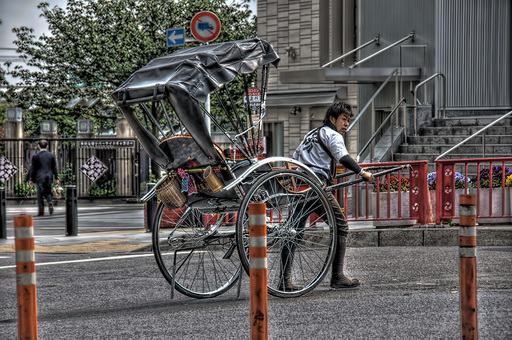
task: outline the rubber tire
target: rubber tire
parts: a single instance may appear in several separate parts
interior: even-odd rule
[[[237,218],[236,236],[239,254],[243,266],[247,273],[250,274],[248,224],[248,205],[252,202],[263,202],[267,204],[267,266],[268,292],[274,296],[283,297],[294,297],[302,295],[314,289],[325,277],[332,262],[336,241],[336,227],[333,209],[320,183],[316,180],[301,172],[290,170],[275,170],[259,177],[245,195],[241,203]],[[293,210],[293,204],[297,208],[313,207],[313,203],[321,205],[325,211],[323,223],[317,223],[316,228],[308,224],[302,229],[298,227],[299,218],[292,217],[284,219],[280,222],[268,222],[268,211],[281,212],[281,218],[285,215],[283,207],[288,207]],[[292,278],[300,289],[296,291],[287,291],[282,287],[281,262],[281,254],[284,244],[295,244],[295,249],[292,270]],[[294,202],[300,198],[309,197],[308,204],[300,205]],[[294,182],[296,188],[289,190],[283,188]],[[262,197],[263,189],[267,191],[267,198]],[[311,216],[310,211],[305,211],[306,215]],[[276,181],[279,177],[282,181]],[[272,194],[276,194],[273,199]],[[316,222],[320,222],[317,218]]]
[[[207,230],[199,220],[198,216],[205,216],[209,218],[211,214],[204,215],[195,210],[178,226],[175,221],[167,221],[172,226],[168,230],[161,227],[162,219],[166,220],[164,205],[159,203],[152,230],[152,236],[153,250],[157,264],[165,279],[181,293],[194,298],[212,298],[224,293],[231,288],[241,275],[241,265],[234,247],[236,248],[234,226],[221,226],[217,231],[216,236],[210,236],[203,239],[196,237]],[[174,250],[183,249],[178,254],[177,264],[179,269],[173,281],[173,274]],[[230,248],[232,255],[227,259],[223,258]],[[172,234],[175,244],[170,245],[168,240]],[[180,245],[178,240],[182,240]]]

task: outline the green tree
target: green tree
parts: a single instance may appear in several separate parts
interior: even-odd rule
[[[66,104],[73,98],[98,98],[107,103],[111,103],[110,93],[115,89],[135,71],[156,57],[171,53],[176,49],[166,47],[166,28],[185,27],[189,30],[191,18],[198,12],[208,10],[218,15],[222,24],[222,31],[214,43],[249,38],[256,35],[255,18],[249,9],[248,0],[230,3],[222,0],[68,0],[66,8],[55,7],[51,8],[48,3],[43,2],[38,6],[42,11],[41,15],[48,23],[51,35],[34,36],[32,28],[26,27],[15,28],[17,51],[29,67],[15,66],[9,74],[19,80],[16,84],[11,84],[11,95],[3,95],[12,106],[20,106],[24,108],[38,107],[34,115],[56,120],[58,115],[67,121],[66,126],[73,124],[79,118],[94,118],[98,120],[116,117],[106,117],[94,110],[85,111],[80,109],[63,111]],[[196,46],[196,42],[187,44],[184,48]],[[23,91],[13,91],[23,86]],[[30,111],[24,115],[30,117]]]
[[[9,106],[6,104],[0,104],[0,138],[4,138],[5,134],[4,128],[5,124],[6,116],[6,108]]]
[[[6,118],[6,110],[9,106],[7,104],[3,103],[1,104],[0,105],[0,126],[4,126]]]

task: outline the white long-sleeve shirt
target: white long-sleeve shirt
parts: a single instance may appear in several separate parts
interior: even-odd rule
[[[345,145],[343,136],[333,129],[327,126],[324,126],[319,129],[312,130],[311,132],[306,135],[301,143],[294,153],[293,158],[310,167],[313,171],[322,175],[330,179],[331,164],[332,156],[337,163],[343,157],[349,154]],[[320,144],[319,139],[320,139],[329,151],[331,155],[328,154]]]

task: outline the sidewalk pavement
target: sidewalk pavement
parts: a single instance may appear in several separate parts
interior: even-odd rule
[[[56,205],[54,215],[34,216],[35,248],[36,252],[88,253],[93,252],[124,252],[151,251],[151,233],[146,231],[144,225],[144,206],[140,204],[115,204],[101,205],[79,204],[78,209],[78,236],[65,236],[65,205]],[[389,228],[375,228],[371,221],[349,222],[349,247],[410,246],[459,246],[459,227],[433,228],[423,228],[415,227],[401,228],[397,227]],[[477,227],[477,246],[512,246],[512,225],[483,225]],[[0,252],[15,252],[14,242],[13,217],[20,214],[28,214],[35,215],[37,207],[31,206],[26,206],[8,205],[7,210],[7,239],[0,239]]]
[[[53,215],[48,215],[47,209],[44,216],[36,216],[38,207],[21,205],[7,205],[7,239],[0,239],[0,252],[15,252],[14,241],[14,215],[28,214],[33,216],[35,251],[40,252],[88,253],[93,252],[115,251],[124,252],[150,248],[151,242],[151,233],[146,232],[144,224],[144,205],[135,203],[124,204],[120,203],[87,204],[79,203],[78,208],[78,236],[66,236],[65,206],[63,202],[55,207]]]

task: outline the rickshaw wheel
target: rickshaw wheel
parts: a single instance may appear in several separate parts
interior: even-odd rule
[[[280,297],[293,297],[302,295],[314,289],[324,278],[332,262],[336,236],[336,227],[333,209],[325,193],[322,189],[318,181],[301,172],[289,170],[276,170],[259,177],[251,188],[245,195],[238,212],[236,234],[239,255],[245,270],[249,274],[249,232],[248,209],[249,203],[258,202],[266,203],[267,253],[267,269],[268,291],[272,295]],[[285,282],[287,276],[297,290],[289,290]]]
[[[236,246],[234,228],[224,214],[206,214],[196,209],[187,208],[180,211],[175,210],[171,211],[167,210],[164,205],[159,204],[153,226],[152,233],[153,251],[159,268],[166,280],[180,292],[190,297],[199,298],[209,298],[217,296],[227,291],[239,278],[241,271],[241,265],[236,251],[234,251]]]

